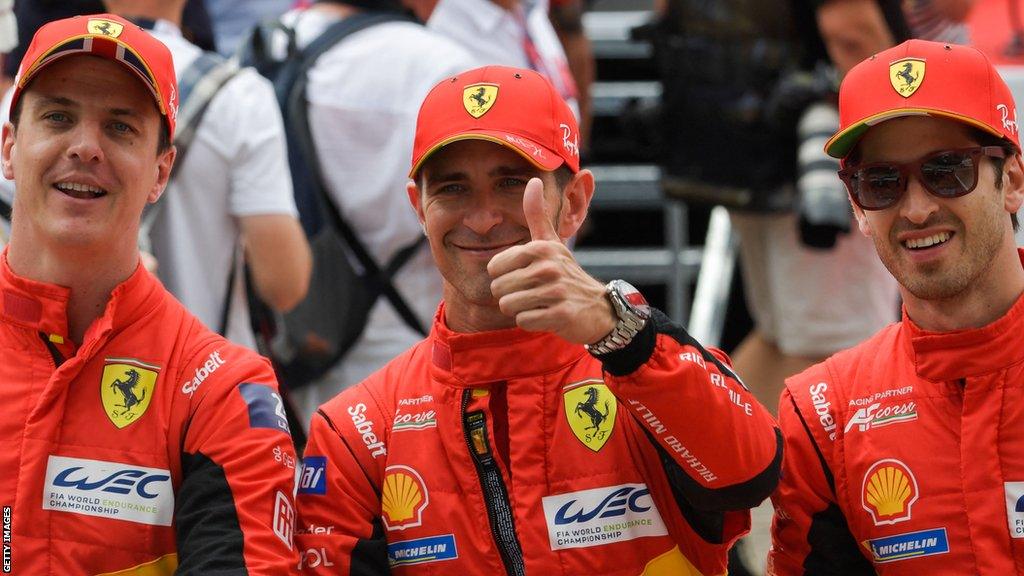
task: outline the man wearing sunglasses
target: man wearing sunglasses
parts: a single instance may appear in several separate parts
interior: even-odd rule
[[[769,564],[771,574],[1024,574],[1024,297],[1024,255],[1014,245],[1015,214],[1024,200],[1024,181],[1015,104],[1009,90],[987,58],[974,48],[913,40],[870,57],[847,74],[840,91],[840,131],[826,144],[827,153],[844,161],[840,175],[847,186],[861,232],[873,239],[880,259],[899,283],[904,303],[902,321],[885,328],[869,340],[787,380],[778,415],[785,438],[784,477],[773,498],[776,510]]]

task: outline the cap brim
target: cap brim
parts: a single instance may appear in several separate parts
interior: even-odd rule
[[[424,163],[435,153],[440,149],[454,142],[466,140],[480,140],[492,142],[503,146],[516,152],[536,167],[544,171],[553,171],[565,163],[563,158],[548,148],[540,145],[531,139],[519,135],[496,131],[472,131],[458,134],[447,137],[430,146],[413,166],[409,173],[408,177],[414,179]]]
[[[871,127],[888,120],[901,117],[925,115],[929,116],[947,118],[967,124],[999,137],[1004,137],[1000,132],[985,124],[969,117],[938,109],[918,108],[906,108],[888,111],[871,116],[851,125],[834,135],[825,145],[825,152],[830,156],[841,159],[847,156],[867,131]]]
[[[118,39],[109,36],[97,34],[84,34],[62,39],[40,55],[26,70],[23,77],[19,78],[16,88],[20,91],[32,80],[37,73],[48,65],[57,60],[76,55],[84,55],[105,58],[119,63],[141,80],[154,98],[161,115],[167,115],[156,77],[148,62],[139,54],[133,46]],[[75,47],[76,42],[96,39],[116,44],[122,52],[115,51],[112,57],[93,51],[81,49]]]

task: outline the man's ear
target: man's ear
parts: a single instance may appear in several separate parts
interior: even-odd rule
[[[0,164],[2,167],[4,177],[9,180],[14,180],[13,155],[16,137],[16,130],[12,123],[8,122],[3,125],[2,132],[2,159],[0,159]]]
[[[147,198],[149,203],[153,203],[157,202],[165,190],[169,180],[176,156],[176,147],[172,145],[166,150],[158,153],[156,180]]]
[[[1003,178],[1003,187],[1004,206],[1008,213],[1013,214],[1017,213],[1024,202],[1024,169],[1020,154],[1014,154],[1004,163]]]
[[[576,234],[583,224],[587,216],[591,200],[595,191],[595,180],[591,171],[584,169],[575,174],[565,187],[563,194],[562,207],[558,217],[557,231],[560,238],[567,240]]]
[[[424,234],[426,234],[425,223],[425,215],[422,203],[422,196],[418,187],[414,181],[410,180],[407,184],[407,193],[410,203],[415,211],[419,221],[424,228]]]

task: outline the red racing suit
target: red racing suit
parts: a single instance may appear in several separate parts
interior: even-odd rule
[[[781,462],[780,437],[771,417],[733,375],[722,352],[706,350],[658,311],[629,346],[598,361],[581,347],[553,335],[512,329],[478,333],[453,333],[444,326],[442,304],[430,336],[360,384],[327,402],[313,418],[298,495],[300,568],[318,574],[604,575],[608,576],[724,574],[728,547],[749,528],[749,511],[775,487]]]
[[[782,479],[773,499],[776,511],[768,573],[779,575],[856,574],[912,575],[931,574],[1024,574],[1024,297],[1001,318],[982,328],[943,333],[924,332],[906,316],[855,348],[840,353],[787,381],[779,409],[786,454]]]
[[[0,255],[0,404],[5,410],[0,422],[0,498],[4,522],[4,572],[36,576],[51,575],[289,574],[299,558],[293,549],[295,454],[270,364],[248,350],[232,344],[203,327],[142,266],[114,290],[104,313],[89,327],[80,346],[68,340],[67,308],[69,289],[16,277]]]

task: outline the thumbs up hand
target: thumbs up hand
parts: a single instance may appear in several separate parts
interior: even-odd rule
[[[603,284],[583,271],[558,234],[556,226],[557,217],[548,214],[548,209],[545,203],[543,182],[538,178],[531,178],[523,194],[523,211],[532,240],[526,244],[511,247],[495,255],[488,264],[487,271],[492,279],[491,291],[497,300],[502,313],[515,319],[517,325],[525,330],[553,332],[568,341],[581,344],[595,343],[613,330],[617,321]]]

